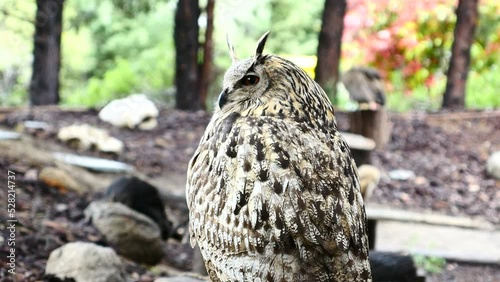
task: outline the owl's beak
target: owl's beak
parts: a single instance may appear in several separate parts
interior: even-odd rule
[[[219,94],[218,101],[219,106],[222,110],[222,108],[227,102],[228,90],[227,88],[225,89]]]

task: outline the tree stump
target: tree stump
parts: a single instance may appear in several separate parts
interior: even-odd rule
[[[375,141],[376,148],[382,148],[386,145],[389,140],[391,131],[391,125],[389,121],[387,112],[384,108],[380,108],[376,110],[360,110],[349,113],[350,127],[350,131],[355,134],[358,134],[371,139]]]

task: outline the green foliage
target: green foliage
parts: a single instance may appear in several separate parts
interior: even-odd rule
[[[27,88],[23,87],[19,84],[16,84],[13,89],[11,89],[9,94],[7,95],[1,95],[0,98],[0,106],[17,106],[26,105],[28,102],[28,95]]]
[[[173,86],[173,82],[175,66],[174,62],[173,31],[173,16],[174,8],[172,4],[159,1],[146,1],[148,5],[139,8],[124,0],[108,1],[77,1],[74,9],[83,11],[74,17],[72,22],[79,32],[86,31],[90,34],[88,41],[92,43],[89,62],[90,69],[79,71],[80,74],[85,73],[84,84],[79,83],[75,76],[66,77],[72,81],[77,81],[72,87],[63,92],[63,103],[73,105],[83,104],[89,106],[97,106],[105,104],[110,100],[136,92],[146,93],[161,98],[165,91]]]
[[[500,108],[500,97],[499,93],[500,85],[500,67],[495,66],[490,70],[479,73],[474,71],[469,73],[469,76],[467,84],[466,107],[468,108],[481,109],[487,109]]]
[[[446,260],[443,258],[439,257],[427,256],[419,255],[415,255],[414,254],[413,259],[418,268],[422,268],[428,273],[439,273],[443,271],[445,266],[446,266]]]
[[[63,104],[96,106],[105,104],[109,100],[136,92],[143,92],[162,100],[173,86],[175,73],[173,32],[176,1],[154,0],[137,1],[127,0],[76,0],[65,2],[62,42],[61,95]],[[387,86],[389,108],[398,111],[439,109],[446,82],[445,78],[453,37],[456,0],[441,0],[423,1],[405,5],[393,0],[349,1],[345,25],[341,69],[345,70],[354,65],[370,65],[382,70]],[[223,73],[231,65],[224,34],[229,34],[239,58],[251,56],[255,49],[256,39],[266,31],[271,30],[271,38],[266,46],[266,52],[284,55],[288,58],[315,58],[324,0],[295,1],[291,0],[264,0],[260,1],[223,0],[216,1],[215,14],[213,82],[210,87],[208,102],[209,108],[219,92]],[[0,16],[0,39],[0,105],[26,104],[30,78],[34,27],[30,22],[34,17],[36,6],[34,1],[5,0],[0,3],[0,10],[9,12]],[[479,10],[480,15],[474,43],[471,49],[471,70],[467,86],[466,104],[468,108],[491,108],[500,107],[498,91],[500,87],[499,69],[500,59],[500,7],[497,0],[480,0]],[[346,96],[338,95],[335,106],[347,109],[351,107]],[[19,71],[11,84],[2,82],[13,69]],[[205,14],[201,15],[199,22],[203,33]],[[307,64],[306,68],[310,71],[315,67]],[[200,1],[202,8],[207,1]]]
[[[500,49],[500,5],[492,0],[487,0],[484,4],[479,6],[479,21],[475,35],[475,41],[471,49],[471,69],[479,72],[484,71],[490,68],[497,67],[500,63],[500,52],[497,51]]]
[[[419,1],[409,5],[397,5],[392,0],[380,0],[374,1],[362,0],[351,6],[346,17],[347,29],[343,31],[350,40],[343,43],[343,58],[342,67],[348,67],[357,64],[367,64],[381,70],[386,80],[389,91],[388,103],[390,108],[399,111],[418,109],[432,110],[439,109],[445,83],[444,75],[448,69],[456,17],[454,9],[457,5],[457,1],[447,0]],[[474,42],[471,48],[471,70],[477,72],[476,79],[469,85],[466,99],[468,107],[492,108],[497,104],[495,95],[484,92],[474,86],[479,80],[489,84],[484,91],[488,91],[490,85],[496,85],[495,70],[500,61],[500,6],[496,0],[481,0],[479,6],[479,20]]]
[[[65,104],[74,105],[97,106],[101,106],[111,99],[122,97],[129,93],[133,92],[136,84],[137,80],[129,62],[122,59],[117,59],[115,68],[109,70],[105,73],[103,78],[91,78],[88,82],[88,86],[86,91],[79,90],[81,91],[63,97]]]
[[[322,11],[324,6],[324,0],[297,1],[291,0],[271,0],[269,4],[271,12],[270,29],[272,32],[273,40],[269,40],[269,48],[279,54],[316,55],[317,49],[318,35],[321,28]]]
[[[398,112],[405,112],[413,110],[428,111],[435,111],[440,108],[442,99],[442,94],[444,91],[446,83],[446,78],[443,76],[435,77],[432,87],[422,84],[419,85],[410,90],[407,86],[404,75],[401,71],[394,71],[389,74],[390,83],[390,87],[387,92],[387,107],[392,110]]]
[[[339,83],[338,85],[337,83],[337,89],[336,94],[333,98],[332,95],[329,95],[330,100],[334,106],[334,108],[339,110],[346,111],[350,111],[355,110],[358,106],[355,102],[351,100],[349,96],[349,92],[347,90],[343,85],[343,84]]]
[[[0,66],[0,106],[15,106],[27,104],[28,100],[28,89],[31,76],[31,69],[32,59],[31,54],[33,46],[33,40],[32,35],[34,31],[34,26],[30,21],[35,16],[36,4],[32,1],[25,1],[5,0],[0,2]]]

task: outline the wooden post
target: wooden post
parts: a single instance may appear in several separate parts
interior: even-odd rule
[[[360,110],[353,112],[349,113],[350,127],[350,131],[355,134],[358,134],[371,139],[375,141],[376,148],[383,148],[384,144],[385,146],[389,140],[391,131],[391,125],[388,118],[388,112],[383,108],[375,110]]]

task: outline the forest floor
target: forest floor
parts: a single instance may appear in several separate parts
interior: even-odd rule
[[[389,143],[382,149],[378,149],[372,153],[372,163],[381,169],[383,177],[369,202],[376,204],[418,212],[430,212],[458,216],[466,216],[483,219],[500,227],[500,182],[486,175],[486,159],[494,152],[500,150],[500,111],[480,112],[469,111],[463,112],[424,114],[426,113],[392,114],[390,118],[393,127]],[[50,126],[43,130],[23,130],[36,146],[46,151],[55,150],[122,161],[134,166],[137,171],[151,179],[162,191],[162,185],[171,189],[173,194],[182,195],[187,164],[196,147],[210,118],[209,114],[202,112],[190,113],[167,109],[161,109],[157,127],[151,131],[144,131],[116,128],[99,120],[95,110],[63,110],[49,107],[34,109],[0,110],[0,128],[7,130],[16,130],[23,121],[33,120],[46,122]],[[102,243],[102,238],[94,228],[84,222],[83,210],[96,195],[90,193],[81,195],[44,186],[36,179],[40,168],[26,160],[13,158],[0,148],[0,183],[7,183],[7,171],[16,172],[16,213],[18,221],[16,249],[17,266],[15,279],[6,272],[8,248],[5,243],[9,234],[5,228],[7,217],[6,210],[0,211],[0,281],[42,281],[46,261],[51,251],[65,243],[78,240]],[[57,129],[76,123],[86,123],[108,130],[109,134],[125,143],[124,153],[117,155],[104,154],[93,151],[77,151],[57,140]],[[428,275],[430,281],[500,281],[500,266],[448,261],[441,273]],[[192,252],[188,244],[174,242],[170,238],[163,263],[184,271],[190,270]],[[164,272],[161,267],[151,268],[127,262],[127,270],[138,281],[152,281]],[[398,169],[411,170],[416,175],[412,179],[400,181],[389,178],[389,172]],[[344,113],[337,113],[339,129],[349,131],[347,117]],[[96,179],[103,179],[103,183],[95,191],[101,191],[116,175],[96,174]],[[1,188],[0,199],[3,204],[7,202],[6,189]]]

